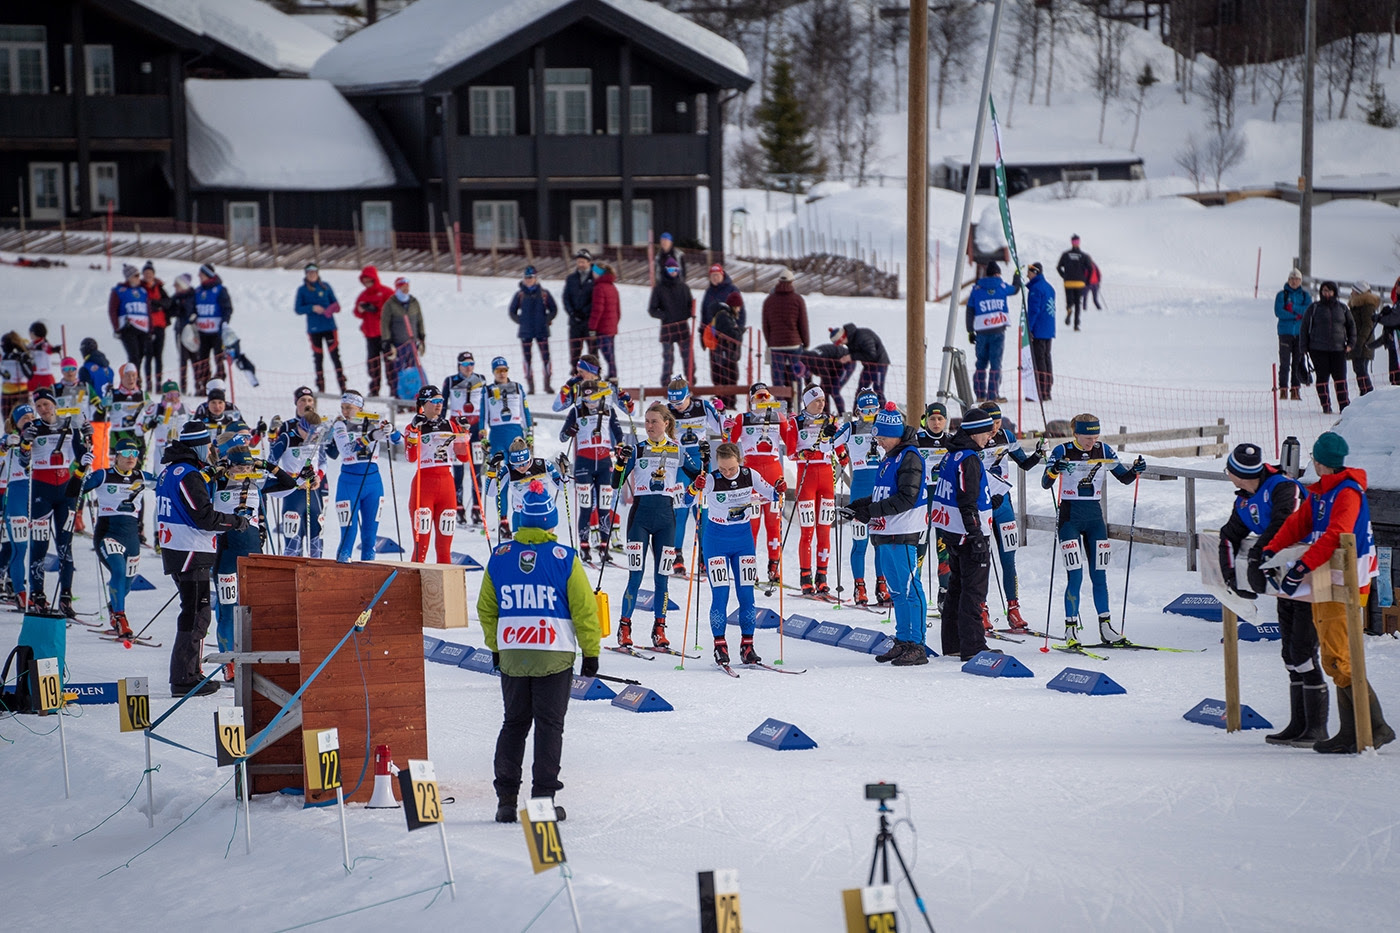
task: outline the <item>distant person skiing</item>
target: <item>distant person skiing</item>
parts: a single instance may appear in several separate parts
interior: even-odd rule
[[[1074,330],[1079,331],[1080,327],[1084,296],[1094,264],[1092,258],[1080,249],[1080,237],[1075,233],[1071,238],[1071,248],[1061,254],[1056,269],[1063,281],[1066,299],[1066,325],[1073,323]]]

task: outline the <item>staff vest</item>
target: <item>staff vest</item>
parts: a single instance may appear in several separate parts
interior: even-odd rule
[[[969,457],[978,457],[980,452],[965,448],[947,452],[939,468],[934,490],[930,520],[933,525],[952,534],[968,534],[973,531],[966,527],[957,500],[962,481],[960,464]],[[979,527],[987,525],[993,515],[986,470],[982,472],[976,499]]]
[[[162,547],[180,551],[204,553],[215,553],[217,533],[197,528],[187,507],[181,487],[183,477],[190,473],[198,474],[201,481],[208,485],[208,481],[195,466],[180,461],[167,467],[159,476],[156,488],[158,527],[158,534]]]
[[[489,559],[486,572],[495,590],[498,610],[497,646],[500,653],[517,650],[563,652],[572,655],[578,650],[578,640],[570,614],[567,589],[576,553],[565,545],[552,541],[528,544],[510,540],[496,548]]]
[[[921,475],[919,493],[916,501],[908,510],[892,515],[872,516],[868,526],[869,534],[889,536],[924,533],[928,526],[929,487]],[[879,463],[874,481],[871,496],[872,503],[880,502],[894,495],[897,490],[897,475],[900,464],[908,453],[918,454],[918,449],[911,444],[902,444]]]

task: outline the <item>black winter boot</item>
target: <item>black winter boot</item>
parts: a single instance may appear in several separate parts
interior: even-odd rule
[[[498,807],[495,816],[495,821],[499,823],[514,823],[518,822],[518,804],[517,797],[498,797]]]
[[[1289,724],[1279,732],[1265,736],[1265,741],[1270,744],[1289,745],[1303,733],[1305,726],[1304,693],[1301,675],[1290,671],[1289,676],[1290,708],[1291,712]]]
[[[1374,748],[1379,748],[1395,740],[1396,735],[1393,729],[1386,722],[1376,694],[1373,689],[1369,693],[1369,703],[1372,731],[1372,743]]]
[[[1318,742],[1313,745],[1314,751],[1321,753],[1340,753],[1347,754],[1356,752],[1356,741],[1354,711],[1353,688],[1349,685],[1345,687],[1337,687],[1337,693],[1339,720],[1339,728],[1337,734],[1330,738]]]
[[[1305,724],[1302,730],[1289,744],[1295,747],[1311,747],[1318,742],[1326,739],[1329,708],[1329,694],[1326,684],[1320,682],[1316,684],[1303,683],[1303,695]]]

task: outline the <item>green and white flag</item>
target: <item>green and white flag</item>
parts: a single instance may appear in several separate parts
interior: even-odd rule
[[[994,103],[989,99],[990,115],[995,147],[995,171],[996,189],[1004,236],[1008,245],[1014,272],[1017,276],[1022,272],[1017,249],[1010,212],[1001,138]],[[1022,297],[1019,318],[1019,367],[1020,400],[1039,401],[1032,360],[1024,297]]]

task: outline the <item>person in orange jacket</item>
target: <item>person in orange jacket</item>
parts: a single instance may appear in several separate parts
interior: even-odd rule
[[[1319,481],[1307,487],[1309,507],[1295,510],[1262,549],[1261,562],[1265,567],[1276,553],[1301,541],[1310,545],[1288,568],[1278,585],[1283,596],[1293,596],[1313,570],[1327,566],[1343,533],[1356,536],[1358,574],[1362,607],[1366,604],[1371,580],[1378,575],[1378,558],[1365,491],[1368,479],[1364,470],[1344,465],[1349,448],[1344,438],[1333,432],[1324,432],[1313,445],[1312,456]],[[1345,604],[1337,602],[1313,603],[1313,621],[1317,630],[1323,668],[1337,687],[1339,726],[1337,735],[1312,745],[1315,751],[1326,753],[1353,753],[1357,751],[1352,680]],[[1373,743],[1377,748],[1394,740],[1395,732],[1386,724],[1376,693],[1369,693]]]

